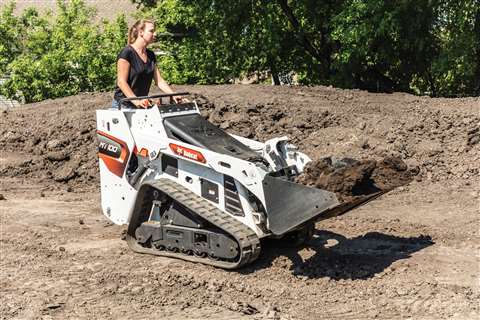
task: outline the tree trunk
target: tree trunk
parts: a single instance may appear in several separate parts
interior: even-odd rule
[[[431,97],[437,97],[437,93],[435,85],[435,82],[433,78],[432,74],[429,69],[427,72],[427,76],[431,92]]]
[[[280,81],[277,70],[273,64],[270,64],[270,69],[272,81],[272,85],[280,85]]]

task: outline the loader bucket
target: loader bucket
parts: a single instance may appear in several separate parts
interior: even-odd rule
[[[345,203],[340,203],[334,193],[325,190],[309,187],[285,180],[267,175],[263,181],[263,185],[265,197],[268,227],[271,232],[275,235],[282,235],[309,221],[314,221],[329,218],[343,214],[385,193],[381,191],[360,197],[351,202]]]

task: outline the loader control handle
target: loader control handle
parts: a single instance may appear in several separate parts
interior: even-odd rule
[[[175,96],[182,96],[189,95],[189,92],[180,92],[176,93],[170,93],[162,94],[147,96],[142,96],[127,98],[121,99],[119,102],[118,109],[120,110],[124,102],[136,100],[151,99],[160,98],[160,99],[164,97],[170,97],[171,103],[174,103],[173,98]]]

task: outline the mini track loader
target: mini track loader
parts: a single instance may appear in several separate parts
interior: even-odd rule
[[[334,193],[293,183],[293,178],[300,174],[310,159],[289,143],[286,137],[271,139],[263,143],[226,133],[203,118],[195,102],[173,103],[171,97],[188,93],[178,93],[125,99],[121,103],[119,109],[97,110],[97,131],[101,189],[102,212],[115,224],[128,224],[127,241],[130,248],[137,252],[178,258],[228,269],[234,269],[252,262],[260,255],[260,238],[294,235],[302,242],[313,234],[315,221],[344,213],[361,203],[340,204]],[[154,105],[148,109],[135,109],[123,108],[122,104],[131,99],[152,99],[169,97],[172,104]]]

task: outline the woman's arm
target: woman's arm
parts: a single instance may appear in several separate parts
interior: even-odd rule
[[[160,90],[161,90],[166,93],[173,93],[175,92],[163,78],[161,75],[159,70],[157,66],[155,66],[154,76],[155,82]],[[181,96],[172,96],[173,100],[177,103],[181,103],[187,101]]]
[[[165,81],[161,75],[159,70],[157,66],[155,66],[154,74],[154,78],[155,82],[159,89],[166,93],[174,93],[173,89],[169,86],[169,84]]]

